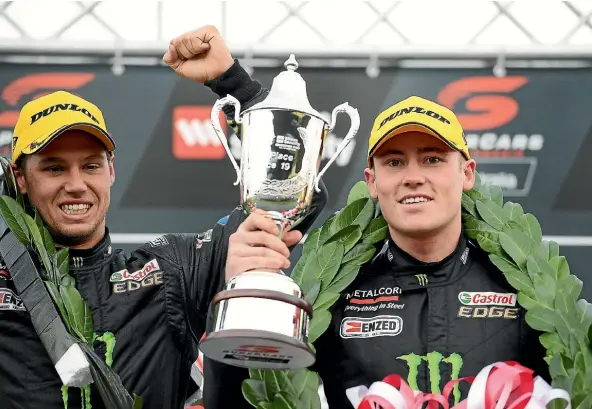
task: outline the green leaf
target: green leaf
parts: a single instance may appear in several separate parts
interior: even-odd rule
[[[567,261],[564,256],[554,256],[556,257],[548,258],[550,266],[556,273],[556,278],[558,281],[565,277],[570,276],[570,269]]]
[[[376,247],[372,244],[368,244],[362,242],[353,247],[349,252],[345,254],[342,260],[342,265],[344,265],[353,262],[358,264],[362,264],[371,259],[376,251]]]
[[[303,276],[306,263],[311,254],[314,254],[319,246],[319,240],[320,236],[321,228],[316,228],[308,235],[304,243],[303,248],[302,254],[298,261],[291,272],[290,276],[299,286],[302,282],[302,276]]]
[[[356,244],[362,236],[362,231],[358,225],[352,225],[343,229],[331,237],[325,244],[333,243],[334,242],[338,242],[344,246],[344,252],[346,252],[356,245]]]
[[[54,263],[60,276],[63,277],[69,274],[69,252],[68,248],[60,248],[54,255]]]
[[[558,335],[555,333],[545,333],[541,335],[540,334],[539,339],[541,343],[545,348],[547,350],[555,354],[563,353],[566,349]]]
[[[566,377],[568,377],[568,375],[561,358],[562,354],[555,354],[551,359],[549,365],[550,374],[553,378],[561,376]]]
[[[583,400],[576,406],[571,406],[575,409],[588,409],[592,408],[592,390],[589,390],[582,394],[582,396]],[[565,407],[563,404],[562,402],[562,406]]]
[[[2,195],[0,198],[0,214],[3,219],[11,231],[22,244],[29,244],[29,236],[27,224],[22,219],[21,215],[25,213],[15,200],[8,196]]]
[[[327,310],[334,305],[339,298],[341,294],[331,291],[325,291],[320,294],[315,301],[313,305],[313,310]]]
[[[527,324],[533,329],[545,332],[555,332],[555,328],[551,321],[552,317],[554,314],[553,310],[545,308],[534,308],[534,309],[527,311],[525,317]]]
[[[38,211],[35,208],[34,216],[34,220],[37,227],[41,235],[44,246],[48,253],[51,259],[55,254],[56,248],[53,239],[50,234],[43,221]]]
[[[332,228],[335,218],[331,218],[322,225],[320,231],[317,243],[317,250],[335,233],[342,229],[339,229],[333,231],[333,228]]]
[[[362,198],[355,201],[348,205],[339,212],[331,226],[331,235],[332,235],[349,226],[354,225],[358,225],[362,231],[364,231],[374,216],[375,206],[374,202],[370,199],[366,199]]]
[[[291,382],[295,390],[296,396],[300,396],[304,391],[306,387],[309,378],[316,375],[308,369],[301,369],[296,371],[292,371],[291,376]]]
[[[478,230],[472,231],[469,226],[465,231],[469,234],[473,233],[471,237],[478,241],[477,242],[482,249],[489,253],[498,254],[502,252],[502,248],[499,243],[499,233],[494,230]],[[486,224],[482,222],[478,223]]]
[[[70,321],[66,319],[68,316],[62,297],[58,288],[55,284],[50,281],[43,281],[51,297],[63,320],[65,325],[69,332],[71,332],[71,327],[69,322]]]
[[[288,375],[288,371],[282,370],[274,371],[280,388],[280,392],[286,396],[294,399],[298,396],[294,387],[291,382],[291,380]]]
[[[592,304],[586,300],[582,299],[576,303],[577,313],[577,320],[580,325],[586,330],[592,326]],[[592,339],[588,339],[588,343],[592,343]]]
[[[301,289],[303,292],[305,299],[309,304],[313,305],[316,301],[321,289],[321,284],[316,277],[312,276],[306,278],[301,285]]]
[[[388,234],[388,225],[386,221],[383,217],[380,217],[372,220],[371,221],[368,226],[363,232],[362,239],[362,243],[374,244],[383,241],[387,238]]]
[[[276,372],[280,372],[273,370],[263,370],[263,379],[265,386],[266,396],[268,401],[272,401],[277,393],[281,391],[280,383],[277,376]]]
[[[501,206],[499,206],[493,202],[490,201],[486,202],[480,201],[476,201],[476,207],[481,218],[488,224],[496,230],[501,231],[506,221],[504,212],[502,210]]]
[[[320,251],[307,262],[306,270],[309,269],[308,265],[310,261],[310,271],[316,274],[316,275],[321,282],[331,282],[334,278],[338,271],[342,261],[344,253],[344,246],[339,243],[335,242],[333,243],[323,245]]]
[[[365,181],[359,181],[351,189],[347,199],[347,205],[348,205],[357,200],[362,198],[366,199],[371,198],[368,186]]]
[[[477,209],[475,203],[470,197],[470,196],[465,193],[462,194],[461,204],[462,208],[468,213],[474,217],[478,217]]]
[[[502,209],[506,217],[506,220],[517,220],[524,212],[522,206],[519,204],[508,201],[504,204]]]
[[[511,262],[495,254],[489,254],[489,258],[492,262],[504,275],[508,281],[514,288],[523,293],[532,299],[536,298],[532,282],[528,275],[519,269]]]
[[[275,409],[273,402],[261,402],[257,407],[257,409]]]
[[[558,257],[560,253],[559,252],[559,246],[556,242],[552,241],[550,241],[549,244],[549,258]]]
[[[68,317],[68,321],[70,322],[73,332],[78,336],[80,340],[88,344],[92,342],[93,333],[92,322],[92,313],[76,288],[72,286],[61,286],[59,289]]]
[[[522,269],[526,268],[526,262],[528,257],[532,252],[534,243],[530,238],[523,233],[515,230],[506,233],[502,232],[499,233],[499,242],[502,248],[512,259],[515,265]]]
[[[328,286],[323,292],[340,293],[350,286],[356,278],[358,274],[361,267],[361,263],[359,264],[353,261],[342,265],[339,270],[336,277]]]
[[[539,223],[537,219],[531,214],[525,214],[520,216],[519,223],[524,227],[525,231],[538,245],[542,240],[542,231]]]
[[[274,398],[273,403],[273,405],[274,409],[298,409],[297,404],[298,406],[298,401],[294,398],[290,398],[290,397],[283,393],[277,393]]]
[[[47,251],[44,245],[42,237],[40,232],[35,222],[32,217],[25,213],[21,214],[22,219],[27,226],[29,231],[30,236],[37,251],[36,252],[40,258],[49,277],[55,282],[59,282],[58,278],[56,274],[55,270]]]
[[[490,185],[489,188],[491,196],[490,195],[491,200],[501,208],[503,205],[503,192],[501,188],[501,187],[494,185]]]
[[[327,329],[331,321],[331,314],[326,310],[320,310],[314,312],[313,317],[310,322],[309,335],[309,342],[314,343]]]
[[[255,407],[261,402],[267,401],[266,391],[265,388],[265,384],[263,381],[252,379],[248,379],[244,381],[243,380],[241,389],[244,397],[249,403]]]
[[[523,232],[524,232],[524,227],[516,221],[514,220],[508,220],[504,225],[503,229],[501,230],[505,233],[506,233],[511,230],[517,230]]]
[[[517,296],[517,300],[520,305],[527,310],[529,310],[537,308],[548,308],[550,307],[544,304],[539,300],[528,296],[524,293],[523,292],[519,292]]]
[[[568,275],[558,280],[557,285],[557,293],[563,293],[566,300],[569,300],[572,304],[576,302],[580,295],[582,291],[583,287],[583,282],[577,277],[573,275]]]

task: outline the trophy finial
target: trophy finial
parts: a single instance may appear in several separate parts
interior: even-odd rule
[[[291,54],[289,58],[284,64],[284,65],[287,70],[294,71],[298,69],[299,65],[295,58],[295,54]]]
[[[263,109],[274,110],[295,111],[310,115],[325,121],[320,113],[312,107],[308,99],[307,93],[306,84],[300,73],[296,71],[299,65],[294,54],[290,54],[289,58],[285,61],[284,65],[286,69],[278,74],[274,79],[269,93],[265,99],[244,111],[245,114],[252,111]]]

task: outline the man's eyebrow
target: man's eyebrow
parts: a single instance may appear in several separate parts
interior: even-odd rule
[[[417,151],[420,153],[435,153],[444,154],[448,153],[448,151],[437,147],[425,147],[423,148],[419,148]],[[380,156],[393,155],[397,155],[404,156],[404,152],[394,149],[390,149],[380,152]]]
[[[39,160],[38,164],[43,165],[49,163],[55,163],[64,162],[66,161],[62,158],[54,156],[49,156],[51,157],[45,157]],[[102,160],[105,158],[103,154],[92,154],[83,159],[86,161],[93,160]]]

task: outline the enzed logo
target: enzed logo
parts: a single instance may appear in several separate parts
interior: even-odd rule
[[[451,380],[459,379],[461,369],[463,365],[463,358],[457,353],[453,353],[446,358],[439,352],[433,351],[424,356],[413,353],[397,357],[397,358],[406,362],[408,366],[409,370],[407,382],[412,389],[419,391],[418,382],[419,370],[420,366],[423,362],[427,362],[430,384],[430,391],[423,391],[430,393],[437,394],[441,393],[440,385],[441,381],[441,376],[440,365],[445,364],[450,365],[451,371]],[[458,382],[454,387],[454,393],[455,405],[460,403],[461,395]]]
[[[370,318],[348,317],[343,319],[341,324],[340,333],[342,338],[368,338],[384,336],[397,336],[402,332],[403,322],[402,318],[398,316],[392,316],[383,315]]]
[[[417,278],[419,285],[424,286],[426,286],[428,283],[428,278],[426,274],[419,274],[414,276]]]

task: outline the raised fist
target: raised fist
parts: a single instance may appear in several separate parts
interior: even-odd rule
[[[171,40],[168,51],[163,55],[163,61],[175,71],[182,76],[201,83],[217,78],[231,67],[234,62],[231,54],[224,40],[216,27],[212,26],[205,26],[196,30],[185,33],[178,37]]]

